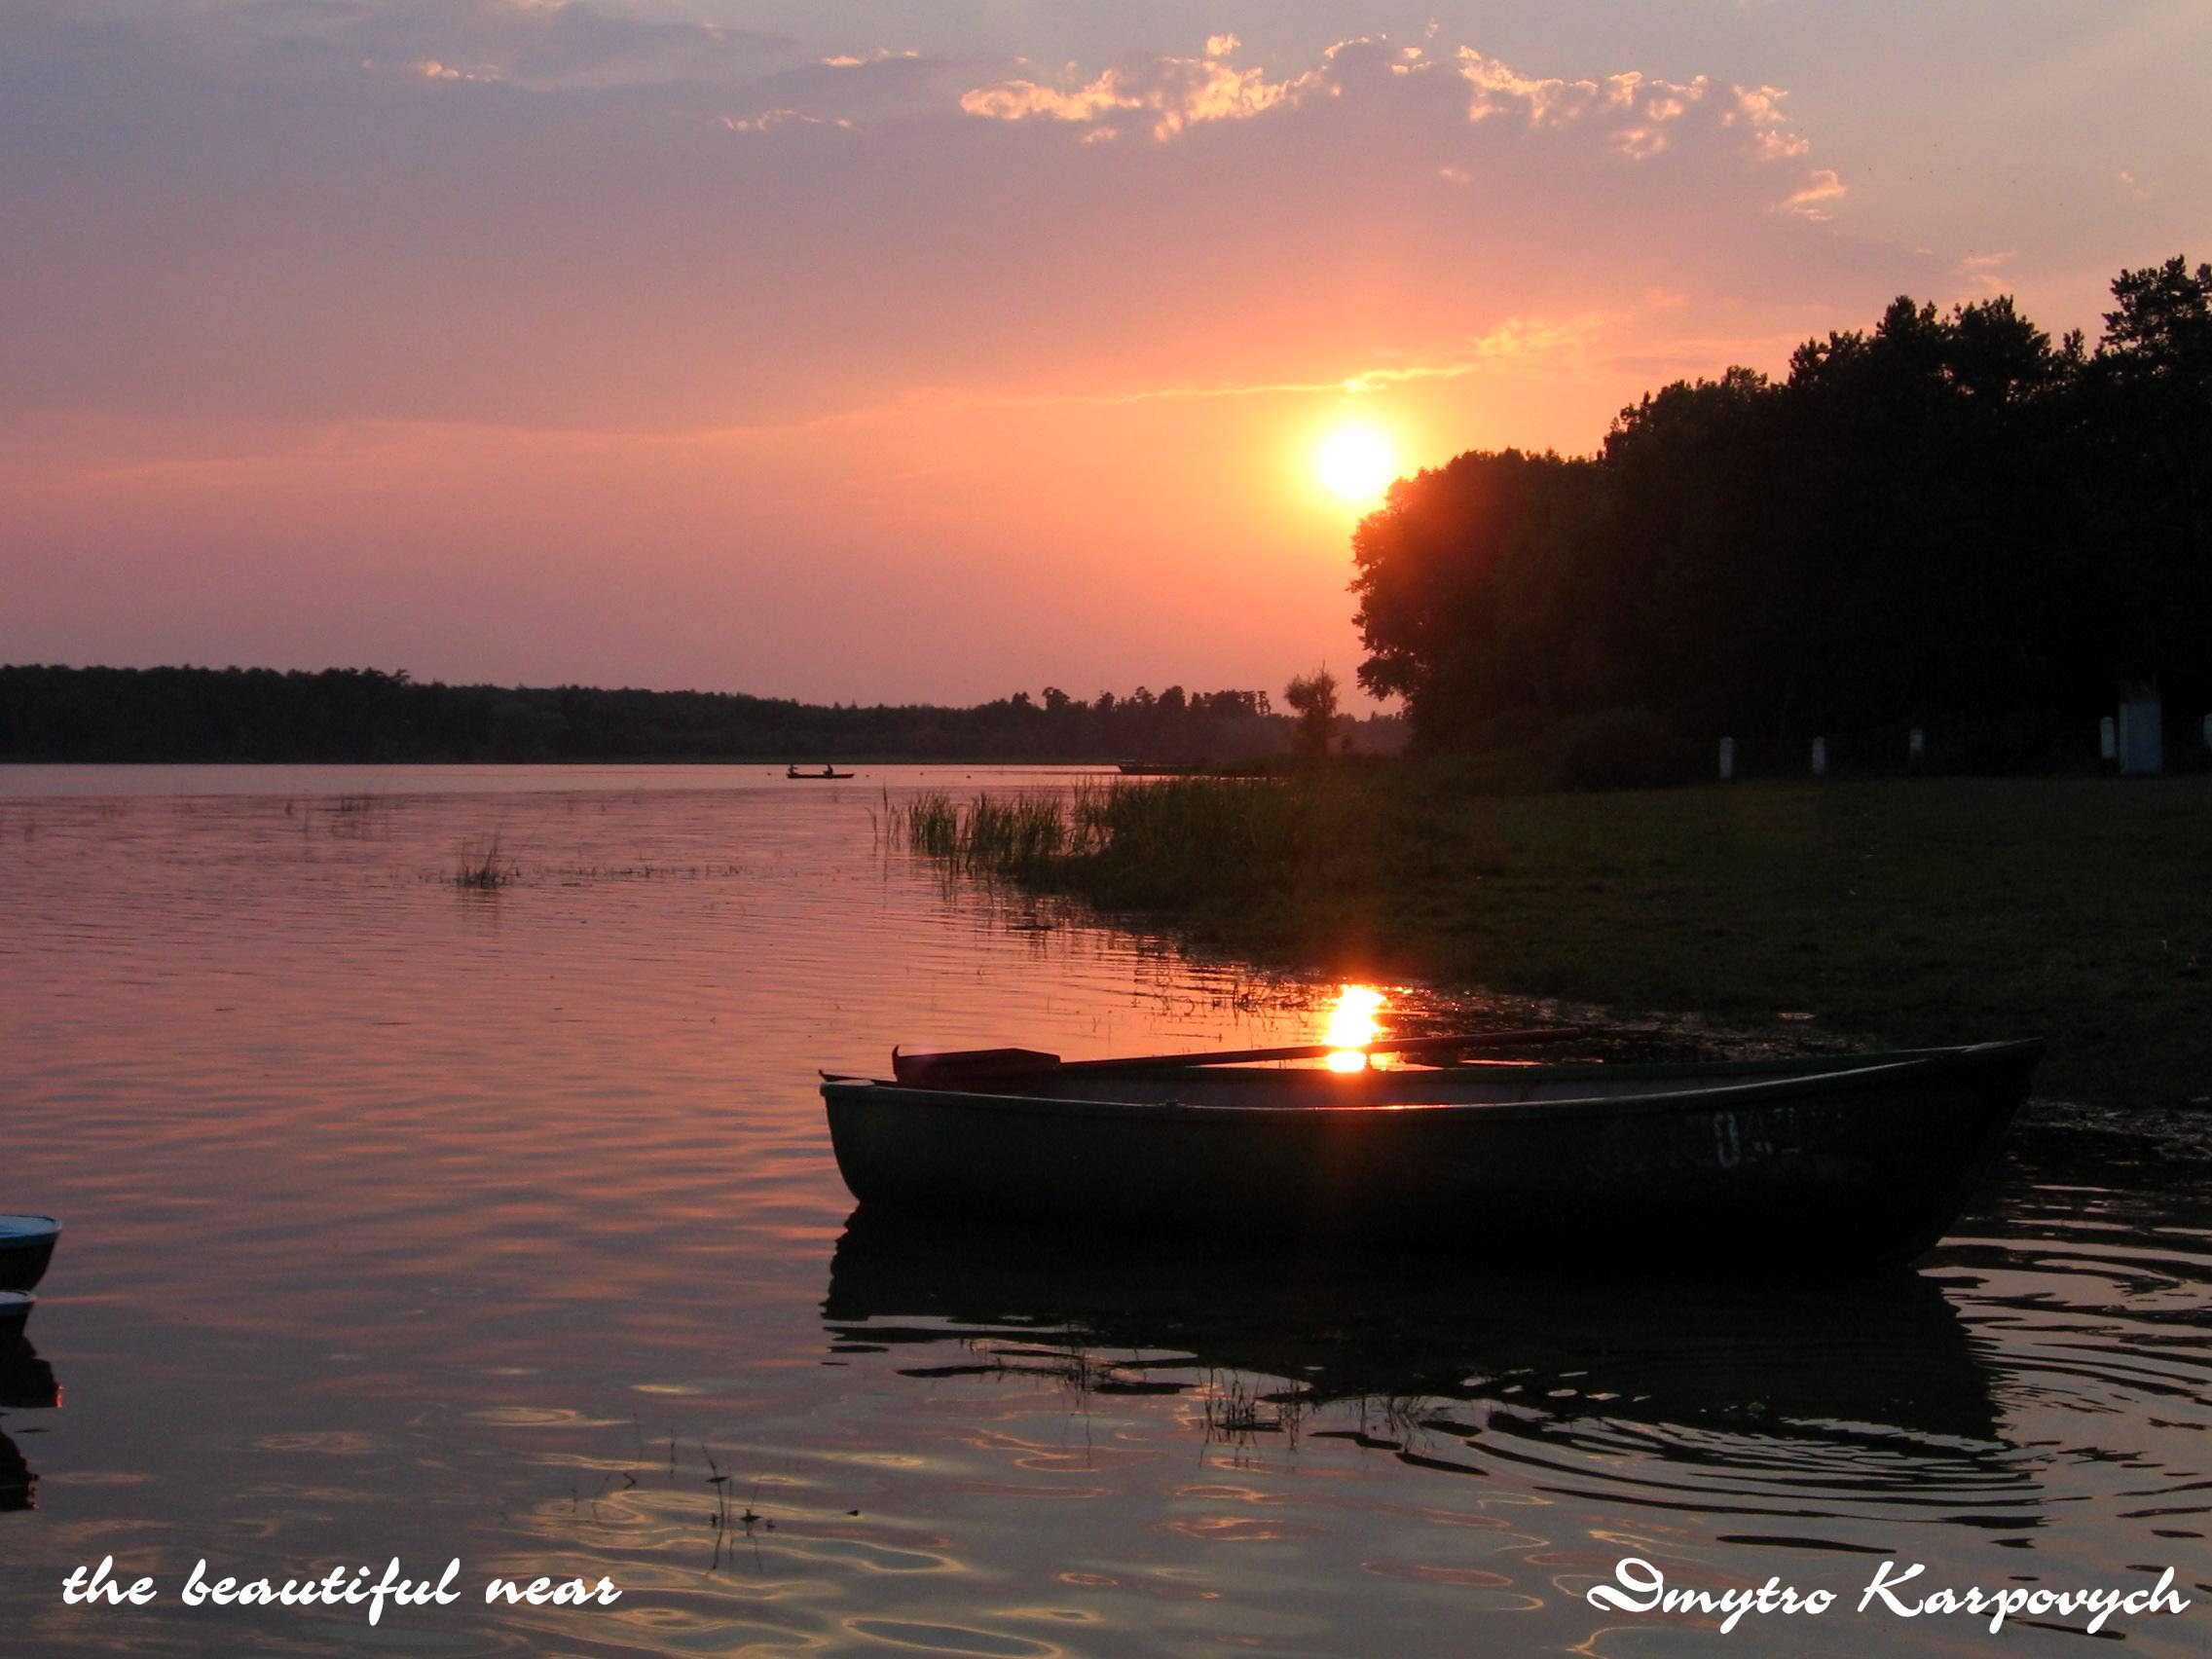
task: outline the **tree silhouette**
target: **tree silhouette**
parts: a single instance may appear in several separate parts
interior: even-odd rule
[[[1779,382],[1747,368],[1662,387],[1622,411],[1593,457],[1474,451],[1398,484],[1352,535],[1364,687],[1405,699],[1418,740],[1435,747],[1482,747],[1534,729],[1636,712],[1640,730],[1725,733],[1783,749],[1815,734],[1862,733],[1900,751],[1905,724],[1943,730],[1947,753],[1978,765],[2033,763],[2054,753],[2128,681],[2151,681],[2188,708],[2212,695],[2212,268],[2177,260],[2121,275],[2095,352],[2077,334],[2055,344],[2005,296],[1944,312],[1900,296],[1873,326],[1805,342]]]
[[[1338,712],[1338,682],[1325,666],[1309,674],[1293,678],[1284,691],[1285,703],[1297,717],[1294,743],[1298,754],[1314,759],[1327,756]]]
[[[0,760],[507,761],[608,759],[972,758],[1105,760],[1128,756],[1228,760],[1280,753],[1289,743],[1292,721],[1272,714],[1265,691],[1234,689],[1079,702],[1054,686],[969,708],[829,706],[718,693],[452,685],[371,670],[278,673],[267,670],[70,668],[27,665],[0,668]]]

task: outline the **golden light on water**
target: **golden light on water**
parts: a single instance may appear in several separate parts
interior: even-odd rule
[[[1382,993],[1371,987],[1345,984],[1329,1014],[1323,1041],[1340,1051],[1326,1056],[1329,1069],[1339,1072],[1353,1072],[1366,1068],[1369,1057],[1359,1050],[1382,1034],[1374,1015],[1385,1005]]]
[[[1339,426],[1323,441],[1315,459],[1317,477],[1326,490],[1349,505],[1364,507],[1378,503],[1399,470],[1390,439],[1376,427],[1357,424]]]

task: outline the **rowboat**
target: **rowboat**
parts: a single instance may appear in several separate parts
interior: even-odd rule
[[[35,1287],[47,1269],[58,1237],[59,1224],[49,1217],[25,1215],[0,1215],[0,1291],[28,1291]]]
[[[1695,1064],[1477,1063],[1341,1072],[1253,1065],[1025,1065],[1018,1051],[982,1051],[975,1068],[906,1066],[904,1079],[825,1078],[822,1087],[837,1166],[863,1210],[1012,1220],[1076,1231],[1422,1241],[1504,1255],[1604,1257],[1615,1262],[1882,1265],[1915,1258],[1940,1237],[1994,1159],[2043,1049],[2037,1041],[1838,1056],[1780,1057]]]
[[[794,781],[826,781],[848,780],[855,775],[849,771],[839,772],[827,765],[820,770],[801,770],[794,765],[787,765],[787,779]]]

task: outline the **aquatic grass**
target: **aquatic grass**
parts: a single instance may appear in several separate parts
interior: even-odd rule
[[[963,806],[941,792],[925,793],[901,805],[887,802],[878,844],[897,845],[940,864],[945,873],[1078,893],[1109,908],[1180,910],[1199,902],[1242,903],[1284,885],[1303,890],[1343,885],[1340,865],[1353,844],[1338,824],[1346,798],[1330,778],[1299,775],[1280,778],[1182,777],[1081,783],[1069,793],[979,794]]]
[[[464,891],[495,892],[518,879],[520,871],[512,864],[500,862],[500,835],[496,830],[487,843],[462,847],[460,866],[453,879],[456,887]]]
[[[1292,1380],[1279,1388],[1263,1388],[1259,1380],[1210,1367],[1200,1391],[1201,1430],[1204,1444],[1227,1446],[1240,1462],[1255,1452],[1260,1434],[1283,1434],[1290,1446],[1297,1446],[1310,1402],[1307,1388]]]
[[[966,811],[961,837],[967,866],[976,872],[1014,874],[1047,867],[1069,848],[1072,825],[1058,800],[1033,794],[1005,799],[979,794]]]
[[[895,844],[903,838],[909,851],[941,862],[951,870],[985,877],[1042,878],[1062,859],[1086,849],[1086,829],[1080,816],[1051,795],[1026,794],[1004,797],[981,794],[963,807],[941,792],[930,792],[903,804],[888,805],[883,836]]]
[[[359,792],[338,794],[321,803],[311,801],[302,821],[303,831],[317,821],[324,824],[331,835],[365,838],[389,834],[393,828],[391,820],[393,797]],[[291,815],[291,803],[287,801],[287,815]]]
[[[642,863],[627,866],[539,865],[533,867],[532,876],[536,883],[577,888],[594,883],[709,881],[744,877],[749,866],[735,863],[703,865],[657,865]],[[481,879],[487,858],[494,859],[497,885],[514,884],[523,878],[520,866],[510,862],[498,865],[496,846],[488,851],[472,843],[463,846],[459,873],[421,872],[421,880],[473,888],[495,885]]]
[[[935,858],[952,859],[958,856],[960,843],[959,814],[947,794],[933,792],[919,796],[902,808],[893,807],[894,819],[887,831],[896,837],[903,823],[908,843],[913,850]]]

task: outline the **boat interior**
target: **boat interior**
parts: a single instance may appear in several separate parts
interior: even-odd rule
[[[1400,1063],[1350,1072],[1335,1072],[1318,1065],[1239,1065],[1127,1072],[1076,1070],[984,1079],[961,1086],[957,1091],[1076,1101],[1223,1106],[1343,1106],[1519,1103],[1659,1096],[1795,1078],[1829,1077],[1873,1070],[1957,1051],[1921,1050],[1852,1054],[1770,1057],[1708,1063],[1638,1064],[1475,1061],[1434,1066]]]

